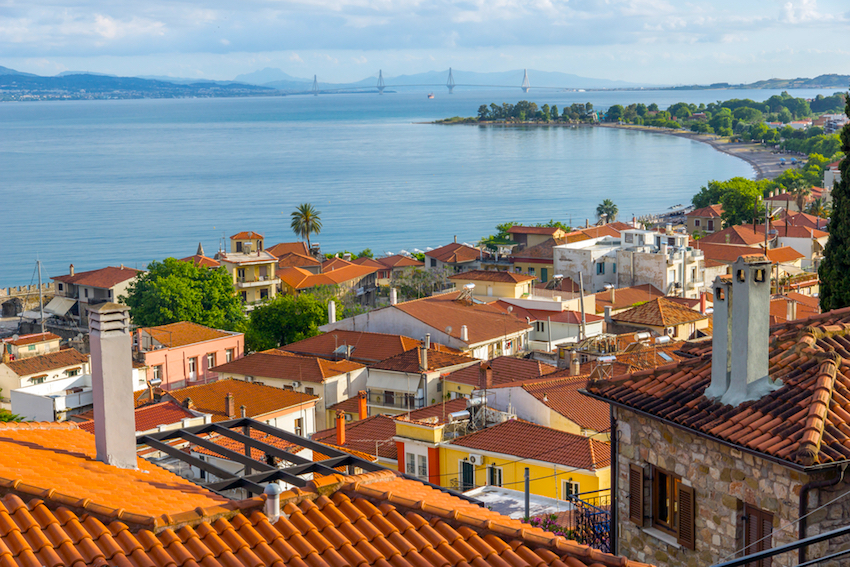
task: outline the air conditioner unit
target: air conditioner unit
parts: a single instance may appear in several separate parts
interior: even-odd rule
[[[302,385],[300,381],[295,381],[292,383],[292,387],[294,388],[298,388]]]
[[[484,464],[484,459],[483,455],[477,454],[469,454],[468,460],[472,465],[479,466]]]

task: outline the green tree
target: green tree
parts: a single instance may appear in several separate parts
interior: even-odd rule
[[[652,103],[646,108],[651,112],[657,112],[659,109],[657,103]]]
[[[833,208],[830,224],[830,236],[824,251],[824,258],[819,267],[820,289],[820,303],[822,311],[828,311],[850,305],[850,160],[845,157],[840,164],[841,179],[832,190]],[[850,124],[846,124],[840,132],[841,148],[845,155],[850,154]],[[850,97],[848,96],[844,112],[850,117]]]
[[[614,222],[618,214],[618,207],[611,199],[604,199],[597,207],[596,212],[598,219],[602,220],[604,218],[605,222]]]
[[[624,106],[617,104],[609,108],[606,114],[606,121],[612,122],[616,122],[620,120],[623,116],[624,112]]]
[[[155,261],[148,265],[148,271],[141,274],[128,287],[128,295],[118,299],[129,306],[133,323],[140,326],[155,326],[182,321],[188,321],[215,328],[229,330],[241,330],[244,320],[241,303],[236,294],[232,277],[225,268],[213,269],[197,266],[191,262],[183,262],[170,257],[161,262]]]
[[[310,293],[303,293],[297,296],[280,295],[270,302],[255,309],[250,314],[245,336],[246,348],[253,351],[268,350],[320,334],[318,327],[327,323],[327,303],[323,303]]]
[[[490,111],[486,105],[481,105],[478,110],[478,117],[479,121],[483,121],[487,120],[490,116]]]
[[[763,190],[758,183],[748,179],[737,177],[725,182],[726,188],[721,198],[721,202],[723,209],[722,219],[725,226],[738,225],[753,221],[754,216],[756,220],[764,218],[764,206],[762,200]]]
[[[367,258],[374,258],[374,254],[370,248],[366,248],[360,252],[355,256],[358,258],[364,257]]]
[[[310,234],[319,234],[322,227],[320,216],[321,213],[314,208],[312,204],[308,203],[302,203],[291,214],[291,228],[295,234],[307,240],[308,249],[311,247],[310,238]]]

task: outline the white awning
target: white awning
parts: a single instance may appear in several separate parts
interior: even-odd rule
[[[44,311],[54,315],[60,316],[64,315],[72,308],[76,301],[71,298],[59,297],[55,297],[44,307]]]

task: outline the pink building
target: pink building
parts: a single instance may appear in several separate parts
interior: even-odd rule
[[[214,367],[241,358],[244,354],[244,334],[209,328],[195,323],[179,322],[161,326],[136,329],[135,359],[147,367],[147,378],[151,384],[169,390],[216,381],[218,374],[209,370]]]

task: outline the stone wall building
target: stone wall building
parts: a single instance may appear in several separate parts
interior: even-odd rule
[[[850,462],[850,412],[846,411],[850,389],[850,308],[769,327],[769,260],[760,255],[740,258],[733,266],[732,274],[714,281],[714,333],[712,341],[688,343],[678,351],[684,361],[590,384],[586,393],[611,404],[616,477],[612,480],[617,551],[635,559],[672,567],[710,565],[845,526],[850,510],[849,482],[844,472]],[[772,567],[790,567],[849,547],[850,538],[840,538],[773,557]]]

